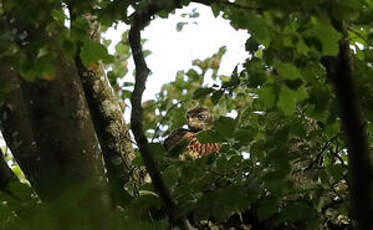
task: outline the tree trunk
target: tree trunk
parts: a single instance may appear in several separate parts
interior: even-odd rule
[[[107,78],[102,65],[98,65],[98,68],[94,70],[87,69],[83,64],[78,54],[75,61],[83,86],[94,125],[100,144],[102,150],[107,173],[112,201],[113,206],[119,205],[126,206],[133,197],[123,188],[129,181],[134,172],[130,162],[135,158],[134,150],[131,141],[128,128],[125,123],[122,111],[117,98]],[[86,31],[91,35],[90,39],[100,41],[100,27],[98,22],[88,15],[84,17],[90,26],[90,31]],[[72,26],[76,22],[72,19]]]
[[[99,146],[82,87],[74,64],[67,60],[60,54],[56,63],[56,74],[55,79],[49,81],[43,80],[37,80],[33,82],[27,82],[17,77],[11,68],[2,65],[0,69],[2,75],[9,79],[16,79],[20,83],[14,85],[7,98],[1,118],[2,118],[4,136],[16,159],[36,190],[43,201],[53,206],[63,204],[65,208],[59,208],[58,217],[64,219],[67,215],[72,228],[75,224],[79,224],[90,226],[94,229],[102,229],[104,223],[100,221],[108,210],[109,199],[101,152]],[[85,222],[69,214],[75,209],[86,212],[89,217]],[[65,230],[70,228],[64,225]]]
[[[344,35],[339,45],[339,53],[337,57],[325,57],[321,60],[327,71],[327,77],[333,82],[340,112],[341,120],[343,125],[348,152],[348,171],[349,181],[348,181],[351,199],[351,214],[353,221],[354,229],[362,230],[367,229],[372,229],[373,226],[372,217],[373,210],[372,205],[373,185],[372,174],[366,129],[363,123],[358,95],[356,91],[354,76],[352,72],[350,57],[350,50],[346,28],[343,22],[333,20],[334,27]]]

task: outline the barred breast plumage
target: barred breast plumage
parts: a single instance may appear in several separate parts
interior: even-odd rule
[[[189,129],[181,128],[177,129],[170,134],[168,138],[164,141],[164,145],[166,150],[170,150],[181,142],[186,140],[187,144],[184,154],[179,158],[185,159],[186,154],[193,159],[208,155],[212,153],[220,151],[221,144],[217,143],[200,143],[196,136],[199,132],[208,129],[209,125],[212,121],[212,117],[207,109],[203,107],[197,107],[188,111],[187,114],[188,125]]]

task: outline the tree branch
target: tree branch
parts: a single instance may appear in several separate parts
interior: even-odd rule
[[[356,92],[350,61],[350,51],[346,27],[343,22],[333,20],[334,27],[344,35],[339,45],[339,53],[337,57],[325,57],[321,60],[327,71],[327,77],[333,82],[338,103],[342,122],[345,132],[345,136],[348,149],[349,185],[350,194],[351,194],[352,217],[356,225],[356,229],[373,229],[371,218],[373,213],[372,204],[372,170],[370,165],[368,144],[366,131],[362,121],[360,105],[358,101],[358,96]]]
[[[99,65],[97,69],[93,70],[87,69],[83,64],[78,53],[75,58],[75,62],[83,87],[97,136],[99,140],[102,151],[109,182],[112,204],[114,207],[118,205],[126,206],[133,197],[123,188],[129,181],[133,173],[131,166],[131,162],[135,157],[128,130],[130,129],[126,126],[120,106],[116,97],[107,79],[102,65]],[[90,30],[86,33],[93,35],[90,39],[100,41],[100,25],[91,17],[86,14],[85,18],[90,24]],[[69,10],[74,10],[73,5],[71,5]],[[72,20],[71,22],[74,27],[75,20]]]
[[[255,7],[246,6],[224,0],[192,0],[192,2],[194,2],[202,4],[209,6],[210,6],[215,3],[224,5],[235,8],[239,9],[248,10],[255,10],[259,9]]]
[[[7,192],[6,187],[7,189],[8,184],[10,184],[10,183],[18,180],[17,176],[14,173],[9,167],[5,161],[3,152],[0,148],[0,190],[3,191]]]
[[[131,128],[137,142],[147,170],[151,176],[153,185],[155,189],[159,194],[166,208],[167,213],[173,223],[177,225],[182,229],[193,229],[185,217],[179,214],[183,212],[178,211],[178,208],[163,180],[155,160],[154,155],[150,147],[146,136],[143,129],[143,119],[142,96],[145,89],[145,84],[150,71],[147,66],[144,56],[141,44],[141,30],[149,23],[151,18],[160,8],[154,4],[150,4],[146,9],[142,9],[134,13],[134,19],[129,34],[129,41],[132,51],[136,69],[135,83],[134,90],[131,97],[132,110],[131,115]]]
[[[321,148],[316,157],[316,159],[311,162],[308,167],[307,167],[303,170],[301,171],[306,171],[312,169],[315,164],[319,164],[323,153],[327,150],[330,144],[334,139],[338,137],[338,135],[335,136],[326,141]]]
[[[160,129],[161,124],[163,123],[168,116],[170,112],[180,104],[184,103],[187,100],[182,100],[172,105],[167,111],[165,115],[166,116],[163,116],[161,120],[158,124],[156,128],[153,136],[151,142],[153,142],[155,138],[157,138],[158,133]]]

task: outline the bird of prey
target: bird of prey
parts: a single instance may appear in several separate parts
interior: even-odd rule
[[[185,151],[186,155],[194,159],[216,152],[220,150],[221,145],[217,143],[201,143],[197,140],[196,135],[198,132],[209,129],[210,125],[213,121],[212,117],[207,108],[201,107],[199,106],[188,111],[186,115],[187,120],[189,129],[181,128],[175,130],[168,136],[164,142],[164,145],[167,151],[171,150],[179,144],[183,142],[187,144]],[[180,158],[182,160],[185,158],[184,153]]]

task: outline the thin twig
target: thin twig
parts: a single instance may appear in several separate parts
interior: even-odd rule
[[[313,166],[315,164],[319,162],[320,162],[321,157],[324,152],[326,151],[330,144],[334,139],[338,137],[338,135],[335,136],[326,141],[317,155],[316,159],[312,161],[308,167],[303,170],[305,171],[310,170]]]
[[[343,159],[339,154],[339,152],[331,151],[330,151],[332,155],[336,157],[340,162],[342,167],[347,167],[347,166],[344,161]]]
[[[174,104],[167,110],[166,114],[162,118],[158,124],[156,128],[153,136],[151,140],[152,143],[156,137],[160,129],[161,124],[163,123],[168,116],[170,112],[180,104],[184,103],[187,100],[182,100]]]
[[[229,6],[240,9],[249,10],[256,10],[259,8],[255,7],[245,6],[232,2],[226,1],[220,1],[218,0],[217,3],[219,3]]]
[[[256,10],[259,8],[247,6],[241,5],[236,3],[223,0],[193,0],[192,2],[200,3],[206,5],[210,6],[211,5],[215,3],[225,5],[236,8],[240,9],[251,10]]]

